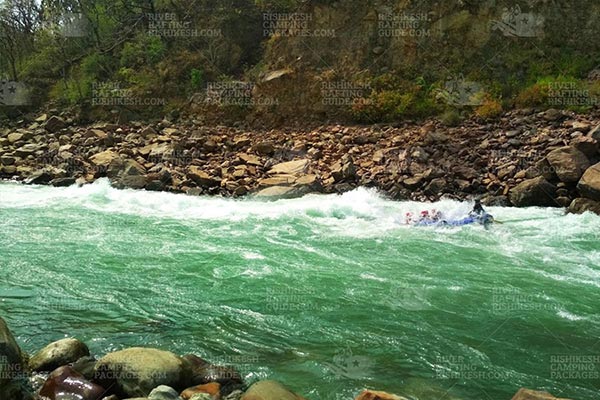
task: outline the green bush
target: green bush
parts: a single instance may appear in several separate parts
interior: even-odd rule
[[[133,41],[125,43],[120,55],[120,65],[126,67],[141,67],[149,64],[154,65],[162,59],[166,51],[166,47],[159,36],[149,36],[141,32]]]
[[[203,83],[203,71],[195,68],[194,67],[191,71],[190,82],[192,89],[196,90],[202,87]]]

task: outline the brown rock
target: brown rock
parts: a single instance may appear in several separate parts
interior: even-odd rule
[[[598,125],[588,133],[588,136],[596,140],[596,141],[600,143],[600,124]]]
[[[96,363],[95,370],[95,380],[106,387],[111,387],[111,391],[123,398],[141,396],[146,396],[156,387],[164,385],[181,390],[189,385],[191,370],[186,362],[172,353],[156,349],[135,347],[107,354]]]
[[[110,150],[105,151],[94,155],[89,159],[95,166],[99,167],[103,167],[107,168],[113,160],[120,158],[119,154],[115,152]]]
[[[600,201],[600,163],[597,163],[585,171],[582,177],[577,186],[577,188],[582,196],[589,198],[593,200]]]
[[[216,187],[220,186],[221,182],[220,178],[213,177],[209,174],[198,167],[194,166],[190,166],[188,170],[189,170],[187,177],[198,185],[199,187],[206,188]]]
[[[578,150],[585,154],[588,158],[592,158],[597,155],[599,147],[598,146],[598,141],[590,137],[584,136],[577,138],[573,140],[572,145]]]
[[[423,180],[422,176],[416,176],[409,178],[405,179],[402,183],[409,189],[414,189],[418,188],[421,184]]]
[[[250,154],[244,153],[240,153],[236,155],[245,163],[249,165],[262,166],[263,164],[260,159],[256,156]]]
[[[304,398],[290,391],[278,382],[266,380],[254,383],[244,394],[240,400],[305,400]]]
[[[280,174],[297,175],[305,173],[307,171],[310,161],[307,159],[300,159],[297,160],[286,162],[274,165],[269,171],[269,174]]]
[[[381,391],[365,390],[357,396],[355,400],[408,400],[402,397],[396,395]]]
[[[557,398],[551,395],[550,393],[521,388],[515,395],[511,400],[570,400],[565,398]]]
[[[215,397],[220,394],[221,385],[217,382],[213,382],[204,384],[191,387],[184,390],[180,395],[184,400],[189,400],[193,395],[201,393],[205,393]]]
[[[84,400],[98,400],[104,395],[105,391],[102,387],[87,380],[80,374],[68,366],[64,366],[55,370],[51,373],[38,394],[50,400],[59,400],[69,398]]]
[[[0,317],[0,371],[3,371],[0,375],[0,399],[22,400],[30,398],[25,391],[21,381],[26,377],[23,360],[23,354],[14,337],[2,317]]]
[[[89,349],[84,343],[74,338],[66,338],[49,344],[32,356],[29,362],[30,368],[35,371],[52,371],[59,367],[76,361],[82,357],[89,356]]]
[[[569,212],[576,214],[581,214],[588,211],[600,215],[600,201],[595,201],[590,199],[584,198],[578,198],[573,200],[569,206]]]
[[[441,195],[448,184],[444,178],[437,178],[435,179],[434,179],[429,183],[425,189],[425,193],[429,195]]]
[[[45,128],[48,132],[53,133],[65,128],[67,126],[65,121],[61,118],[56,116],[52,116],[47,120],[45,124]]]
[[[512,189],[509,194],[509,198],[513,205],[520,207],[537,206],[558,206],[554,200],[554,196],[556,189],[556,187],[548,182],[545,178],[541,177],[530,179],[521,183]]]
[[[269,141],[264,141],[258,143],[254,145],[252,149],[258,154],[261,155],[270,155],[274,154],[275,150],[275,146],[273,142]]]
[[[551,151],[546,158],[558,177],[563,182],[577,182],[581,177],[585,171],[590,165],[588,158],[583,153],[572,146],[567,146]]]

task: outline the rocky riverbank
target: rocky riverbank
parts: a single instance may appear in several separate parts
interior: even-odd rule
[[[221,126],[207,127],[190,118],[152,123],[145,123],[77,125],[74,115],[53,113],[32,115],[0,131],[0,177],[32,184],[50,184],[56,186],[90,183],[101,177],[108,177],[115,187],[186,193],[192,195],[204,194],[230,196],[292,197],[312,192],[327,193],[344,192],[359,186],[375,187],[392,198],[400,200],[434,201],[444,197],[459,199],[482,197],[485,204],[498,205],[568,207],[574,212],[593,211],[600,213],[600,110],[582,115],[564,111],[527,109],[509,112],[495,122],[468,120],[454,128],[434,119],[420,124],[406,122],[389,126],[350,126],[328,125],[307,129],[256,130]]]
[[[22,351],[4,320],[0,316],[0,400],[118,400],[122,399],[137,400],[303,400],[303,397],[291,391],[279,382],[264,379],[248,385],[234,366],[220,366],[212,364],[193,354],[180,356],[164,350],[142,347],[129,348],[113,352],[97,359],[91,355],[87,345],[74,338],[67,338],[51,343],[31,356]],[[400,396],[384,392],[364,389],[354,400],[409,400]],[[521,388],[512,400],[560,400],[546,393]]]

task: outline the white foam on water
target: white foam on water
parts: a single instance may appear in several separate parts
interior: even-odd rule
[[[371,280],[382,282],[384,282],[388,281],[388,279],[380,277],[377,276],[372,274],[366,273],[361,273],[360,276],[362,279]]]
[[[527,254],[534,244],[544,252],[549,261],[561,256],[560,251],[565,243],[575,249],[582,238],[589,238],[590,232],[597,232],[596,237],[600,240],[600,217],[588,213],[583,215],[564,215],[564,210],[547,208],[517,208],[489,207],[488,211],[504,224],[495,226],[487,232],[478,226],[452,228],[436,227],[414,227],[403,225],[405,213],[411,212],[416,215],[423,209],[435,209],[441,211],[447,219],[462,219],[472,207],[472,203],[444,200],[435,203],[403,202],[390,201],[373,189],[359,188],[341,195],[308,195],[301,198],[269,201],[249,197],[241,199],[200,196],[133,190],[119,190],[111,187],[107,179],[100,179],[92,184],[79,187],[58,188],[43,186],[29,186],[12,183],[0,183],[0,210],[18,208],[81,208],[109,214],[122,214],[156,218],[168,218],[189,223],[206,220],[211,221],[234,222],[251,219],[258,224],[260,220],[277,219],[301,219],[316,235],[366,238],[404,237],[419,231],[443,241],[446,236],[473,234],[472,241],[476,243],[479,236],[487,239],[481,246],[498,246],[498,250],[510,255]],[[586,254],[590,261],[600,263],[600,251],[594,255]],[[230,227],[235,232],[234,224],[222,224]]]
[[[570,321],[578,321],[585,320],[588,318],[574,314],[573,314],[565,310],[559,310],[557,313],[558,316],[562,318],[566,319]]]

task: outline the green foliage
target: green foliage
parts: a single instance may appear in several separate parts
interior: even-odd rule
[[[202,87],[203,83],[203,71],[195,68],[194,67],[191,71],[190,82],[192,89],[196,90]]]
[[[153,65],[159,62],[165,54],[167,48],[159,36],[149,36],[143,33],[138,35],[135,39],[125,44],[121,52],[120,62],[121,66],[130,67],[138,67],[148,65],[148,64]]]
[[[516,107],[527,107],[560,108],[578,111],[586,111],[597,99],[594,94],[595,88],[595,84],[570,76],[558,75],[560,76],[547,76],[540,78],[532,85],[525,88],[516,96],[515,103]]]
[[[421,118],[435,114],[439,111],[439,107],[435,102],[432,95],[432,86],[427,86],[424,77],[419,77],[413,82],[406,81],[393,74],[383,74],[372,79],[370,83],[372,91],[368,98],[354,104],[351,111],[354,118],[361,122],[369,122],[394,121],[409,118]]]

